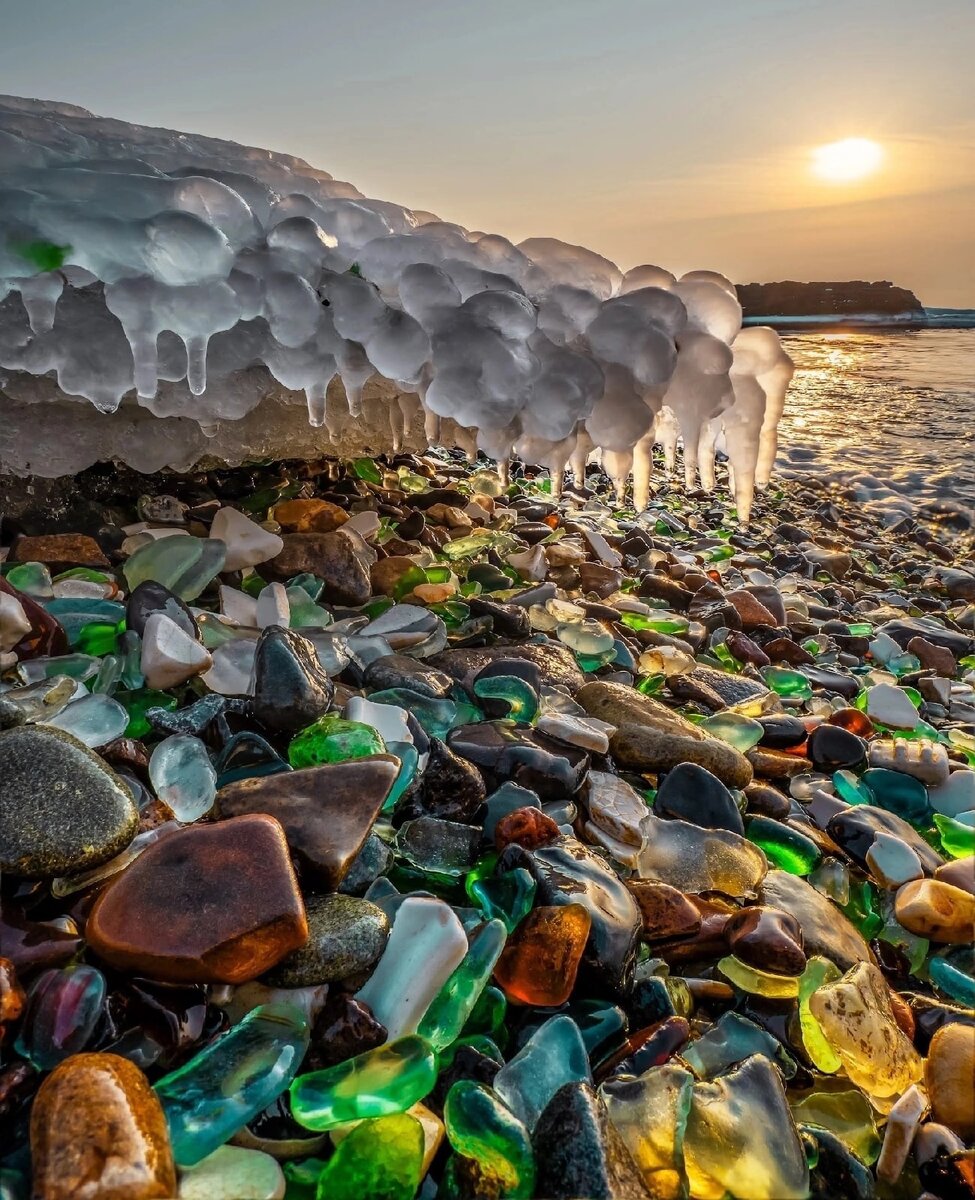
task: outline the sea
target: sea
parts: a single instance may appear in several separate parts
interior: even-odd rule
[[[797,366],[780,427],[779,474],[817,479],[827,491],[832,487],[854,495],[870,510],[892,524],[903,514],[943,523],[946,529],[964,532],[975,530],[975,328],[927,328],[912,330],[855,330],[784,332],[781,340]]]

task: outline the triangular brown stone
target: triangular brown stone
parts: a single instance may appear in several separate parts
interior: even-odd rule
[[[389,754],[236,781],[219,790],[216,803],[221,816],[232,817],[245,813],[268,813],[279,820],[303,877],[321,889],[336,890],[365,841],[399,772],[399,760]]]
[[[282,828],[272,817],[256,814],[214,824],[194,825],[178,830],[152,845],[106,888],[93,907],[84,933],[92,951],[114,967],[166,981],[244,983],[262,974],[307,940],[308,929],[305,911]]]

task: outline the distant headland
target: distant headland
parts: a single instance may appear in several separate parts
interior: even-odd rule
[[[869,282],[869,280],[804,282],[792,281],[736,284],[745,324],[768,324],[780,328],[868,326],[872,328],[975,328],[974,310],[925,308],[915,293],[886,280]]]

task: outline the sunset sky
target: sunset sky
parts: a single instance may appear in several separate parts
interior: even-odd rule
[[[0,91],[70,102],[106,116],[203,133],[292,153],[373,195],[439,213],[443,218],[510,237],[553,236],[590,246],[626,267],[650,261],[679,272],[701,266],[719,269],[735,280],[886,278],[913,289],[927,305],[975,306],[975,3],[971,0],[565,0],[283,0],[34,0],[7,9],[0,46]],[[853,136],[876,142],[882,154],[875,169],[858,180],[838,182],[813,173],[814,148]]]

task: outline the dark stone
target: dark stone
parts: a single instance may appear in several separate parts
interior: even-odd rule
[[[865,870],[869,871],[866,861],[866,855],[879,832],[890,834],[906,842],[917,854],[926,873],[931,874],[945,861],[907,821],[893,813],[871,805],[854,805],[833,816],[826,825],[826,833]]]
[[[554,1095],[540,1116],[532,1136],[532,1143],[536,1164],[536,1194],[554,1200],[575,1200],[578,1196],[591,1200],[649,1200],[650,1193],[622,1137],[610,1120],[603,1100],[588,1083],[574,1082],[565,1085]]]
[[[791,666],[810,665],[815,663],[814,657],[800,645],[788,637],[776,637],[763,643],[765,653],[770,660],[777,664],[785,663]]]
[[[740,662],[747,663],[757,667],[762,667],[770,665],[771,660],[768,654],[754,641],[740,630],[730,630],[725,644],[733,656]]]
[[[455,681],[443,672],[432,668],[420,661],[401,654],[391,654],[373,660],[366,666],[363,676],[364,685],[371,690],[384,690],[394,688],[406,688],[421,695],[437,698],[447,697]]]
[[[347,1060],[383,1044],[387,1039],[387,1030],[375,1017],[367,1004],[351,995],[331,988],[312,1028],[310,1047],[302,1064],[302,1072],[320,1070]]]
[[[840,769],[855,770],[865,764],[867,747],[864,740],[846,729],[828,724],[824,724],[814,729],[809,737],[806,753],[813,763],[815,770],[830,774]]]
[[[763,682],[750,679],[742,675],[735,675],[703,666],[699,666],[682,678],[699,683],[719,697],[725,706],[740,703],[768,695],[769,689]]]
[[[396,804],[393,823],[398,825],[407,820],[426,815],[465,823],[474,818],[487,796],[484,780],[476,767],[455,753],[440,739],[431,737],[429,756],[426,768],[412,783]]]
[[[153,729],[164,736],[173,735],[190,735],[200,737],[212,722],[224,713],[227,707],[226,697],[215,693],[206,695],[193,703],[179,710],[171,711],[164,708],[152,708],[146,711],[146,718]]]
[[[583,968],[593,981],[616,994],[624,989],[632,969],[643,924],[639,908],[627,888],[596,854],[573,837],[564,837],[559,842],[529,851],[515,845],[507,846],[499,860],[499,871],[523,866],[531,873],[537,884],[535,906],[580,904],[589,911],[592,922],[589,938],[582,959]]]
[[[467,1080],[490,1087],[502,1066],[494,1059],[482,1053],[474,1045],[466,1045],[462,1043],[458,1044],[450,1065],[440,1071],[433,1093],[423,1102],[439,1115],[442,1115],[447,1094],[456,1082]]]
[[[384,841],[374,833],[370,833],[359,852],[352,861],[339,888],[341,894],[362,895],[377,878],[385,873],[393,863],[393,853]]]
[[[790,814],[792,802],[791,798],[769,784],[755,782],[748,785],[744,790],[748,814],[765,816],[778,820],[782,820]]]
[[[859,693],[861,683],[853,676],[812,666],[807,666],[802,669],[802,673],[807,677],[814,690],[821,690],[837,694],[848,700],[854,700]]]
[[[760,887],[760,902],[790,914],[797,920],[802,930],[804,949],[807,955],[820,955],[828,958],[844,971],[862,961],[872,961],[873,957],[863,937],[835,904],[819,892],[803,878],[778,869],[771,869]]]
[[[197,640],[201,640],[196,621],[185,602],[164,585],[153,580],[146,580],[135,587],[129,595],[126,606],[126,629],[142,636],[149,617],[157,612],[168,617],[190,636]]]
[[[216,807],[222,817],[251,813],[268,813],[280,821],[302,875],[316,886],[332,892],[340,885],[368,836],[400,769],[396,757],[378,754],[368,758],[322,765],[297,771],[240,780],[218,790]]]
[[[578,748],[558,741],[525,725],[510,725],[497,722],[484,722],[455,728],[448,734],[448,745],[451,750],[476,766],[481,772],[488,787],[492,790],[508,779],[536,792],[542,800],[554,800],[576,792],[582,784],[589,767],[589,756]]]
[[[907,617],[890,621],[880,626],[877,632],[887,634],[905,649],[913,638],[920,637],[937,646],[945,648],[957,659],[967,656],[975,650],[975,638],[960,631],[947,628],[923,619]]]
[[[800,975],[806,967],[806,956],[803,950],[803,936],[799,921],[788,912],[762,906],[745,907],[731,915],[725,927],[725,935],[731,952],[744,962],[758,969],[781,975]]]
[[[693,762],[679,764],[666,774],[659,786],[654,802],[654,813],[684,820],[704,828],[729,830],[740,835],[745,832],[741,814],[729,789],[711,772]]]
[[[525,521],[517,523],[510,531],[514,536],[519,538],[530,546],[534,546],[552,534],[552,527],[541,521]]]
[[[428,665],[445,672],[469,690],[477,674],[493,661],[503,658],[523,659],[536,665],[540,669],[542,682],[550,686],[562,686],[573,692],[583,684],[584,677],[571,651],[557,642],[548,641],[544,643],[530,642],[519,645],[499,645],[459,649],[449,649],[427,660]]]
[[[389,935],[389,920],[382,909],[364,899],[340,894],[310,897],[305,903],[309,932],[306,944],[288,955],[265,976],[265,982],[274,987],[296,988],[334,982],[356,976],[368,970],[378,959],[384,950]]]
[[[334,685],[320,663],[313,644],[294,630],[271,625],[263,631],[258,641],[255,654],[253,712],[260,724],[277,734],[290,736],[314,722],[328,710],[334,695]]]
[[[649,572],[642,576],[636,593],[641,596],[664,600],[672,610],[683,612],[687,611],[693,599],[693,593],[681,584],[658,572]],[[639,553],[645,553],[649,547],[640,550]],[[625,550],[627,554],[633,550]],[[624,549],[628,542],[624,542]]]
[[[128,788],[109,766],[76,738],[56,728],[24,725],[0,733],[0,786],[2,790],[2,815],[0,819],[0,868],[15,876],[44,879],[86,871],[118,855],[132,840],[138,828],[138,812]]]
[[[763,732],[759,745],[773,749],[788,749],[802,744],[807,739],[807,731],[802,721],[795,717],[785,716],[768,716],[757,718],[763,727]]]

